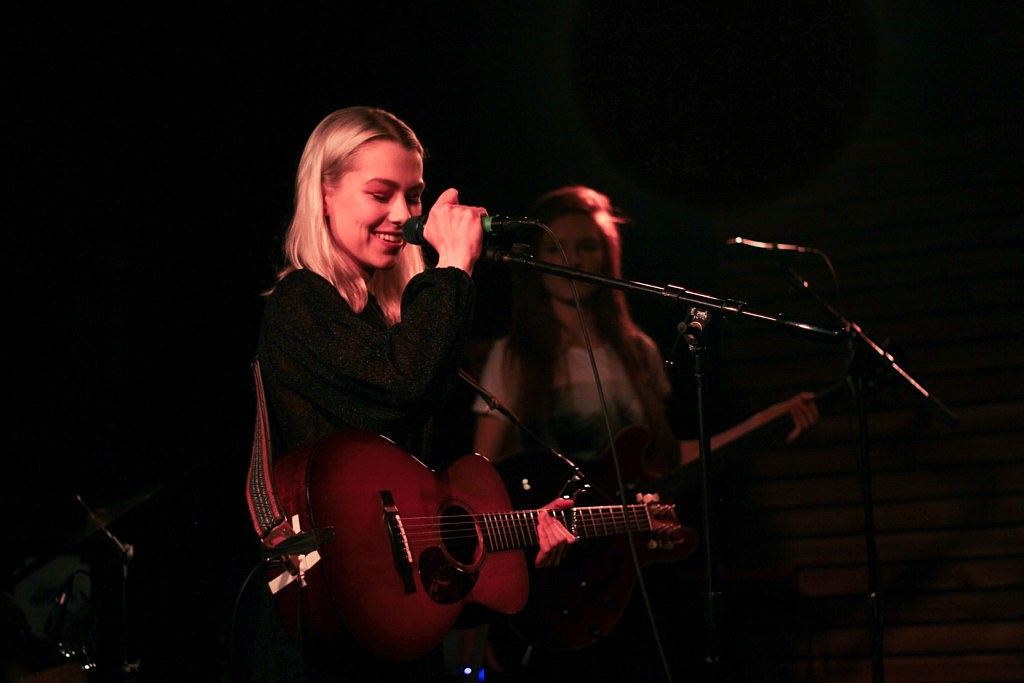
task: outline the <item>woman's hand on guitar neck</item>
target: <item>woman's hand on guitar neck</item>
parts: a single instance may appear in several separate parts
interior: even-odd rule
[[[794,426],[784,441],[789,444],[796,440],[802,433],[817,423],[820,416],[819,410],[815,400],[815,394],[811,392],[802,392],[778,405],[784,406],[792,419]]]
[[[788,445],[819,421],[820,414],[813,392],[801,392],[788,399],[771,405],[740,423],[710,438],[710,448],[712,452],[770,423],[779,418],[788,414],[795,425],[784,440]],[[698,460],[700,455],[698,440],[693,440],[680,441],[680,465],[685,466]]]
[[[674,549],[675,544],[675,540],[671,534],[680,528],[678,524],[674,524],[665,529],[661,529],[656,533],[651,534],[647,541],[647,550],[654,550],[659,549],[668,550]],[[647,493],[637,492],[635,498],[637,503],[641,503],[648,506],[657,505],[660,501],[660,495],[657,493]]]
[[[537,568],[543,568],[558,565],[563,558],[569,545],[575,542],[575,536],[552,515],[546,511],[549,511],[571,507],[574,503],[573,499],[557,498],[541,509],[541,514],[538,515],[538,532],[539,550],[534,563]]]

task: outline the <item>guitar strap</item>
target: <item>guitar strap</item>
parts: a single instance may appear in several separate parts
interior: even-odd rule
[[[272,452],[269,423],[264,389],[260,369],[259,358],[254,358],[252,365],[256,397],[256,417],[247,486],[247,499],[250,515],[256,532],[265,551],[272,551],[286,539],[295,535],[276,493],[272,478]]]

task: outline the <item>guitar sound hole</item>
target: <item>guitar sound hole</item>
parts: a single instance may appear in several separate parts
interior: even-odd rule
[[[475,519],[471,513],[463,507],[452,505],[444,510],[441,515],[441,534],[442,542],[447,553],[452,560],[463,567],[474,566],[479,560],[480,538]]]

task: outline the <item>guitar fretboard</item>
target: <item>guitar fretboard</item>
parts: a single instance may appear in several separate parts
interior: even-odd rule
[[[577,538],[594,538],[626,533],[630,531],[650,531],[652,527],[648,506],[643,504],[594,506],[556,510],[527,510],[481,514],[478,521],[487,550],[492,552],[538,546],[537,522],[539,514],[551,514]]]

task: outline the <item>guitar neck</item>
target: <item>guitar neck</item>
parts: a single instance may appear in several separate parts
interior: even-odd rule
[[[769,407],[738,424],[712,437],[709,444],[712,452],[717,450],[776,420],[789,413],[788,405],[780,403]]]
[[[740,423],[710,438],[710,450],[714,451],[727,445],[746,435],[767,425],[790,413],[788,402],[780,402],[770,406]],[[841,381],[816,393],[814,397],[816,401],[820,403],[837,395],[847,387],[845,381]]]
[[[617,505],[577,507],[557,510],[522,510],[498,513],[480,514],[479,523],[488,552],[527,548],[538,545],[537,521],[540,514],[551,514],[579,539],[603,537],[632,532],[644,532],[652,529],[648,506],[643,504]]]

